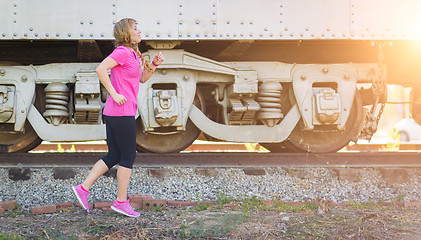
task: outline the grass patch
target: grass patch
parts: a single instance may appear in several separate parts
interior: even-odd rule
[[[24,240],[27,238],[21,237],[17,234],[13,234],[15,233],[8,235],[7,235],[4,233],[0,233],[0,240]]]

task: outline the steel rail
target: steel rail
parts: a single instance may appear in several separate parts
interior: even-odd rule
[[[351,152],[342,152],[338,153],[321,154],[301,153],[179,153],[167,154],[137,153],[134,166],[139,167],[169,167],[173,166],[182,167],[421,167],[421,152],[359,152],[355,153]],[[107,153],[14,153],[0,154],[0,168],[13,167],[61,167],[65,166],[76,167],[90,167]]]

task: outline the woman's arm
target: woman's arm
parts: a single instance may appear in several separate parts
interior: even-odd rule
[[[118,105],[124,104],[127,100],[123,95],[117,93],[114,87],[112,86],[110,78],[108,74],[108,70],[118,65],[118,63],[113,59],[109,57],[107,57],[102,61],[96,69],[96,72],[98,76],[101,83],[102,83],[113,99]]]
[[[142,71],[142,75],[140,81],[143,83],[150,79],[150,78],[153,74],[157,67],[159,65],[165,60],[162,54],[160,53],[154,57],[154,58],[151,64],[150,63],[151,72],[148,71],[144,69],[144,71]]]

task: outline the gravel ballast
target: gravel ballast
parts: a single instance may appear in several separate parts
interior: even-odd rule
[[[297,177],[285,168],[264,168],[265,175],[247,175],[242,168],[211,168],[213,173],[211,176],[198,174],[195,167],[170,167],[163,169],[171,174],[165,174],[163,178],[150,175],[150,169],[162,169],[134,167],[129,187],[128,194],[148,194],[157,199],[189,201],[204,200],[216,200],[222,193],[235,199],[255,196],[261,199],[273,200],[273,199],[291,202],[313,201],[318,199],[322,199],[336,203],[345,203],[352,201],[364,203],[371,202],[392,202],[398,199],[408,202],[421,201],[421,181],[420,170],[415,168],[404,168],[408,178],[403,182],[395,182],[386,179],[381,169],[371,168],[359,168],[359,179],[352,181],[338,179],[337,171],[331,168],[306,168],[304,176]],[[54,168],[30,168],[30,180],[13,180],[9,178],[9,169],[0,168],[0,201],[16,200],[23,209],[27,210],[34,206],[50,205],[63,202],[77,202],[71,191],[71,186],[81,183],[90,171],[90,167],[73,168],[76,173],[73,178],[65,179],[54,179]],[[94,202],[112,201],[116,198],[117,186],[117,180],[111,176],[102,176],[91,189],[89,201]]]

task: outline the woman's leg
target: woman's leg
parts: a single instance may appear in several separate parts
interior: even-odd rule
[[[130,180],[132,169],[121,166],[119,166],[117,170],[117,178],[118,184],[117,197],[117,201],[122,202],[126,201],[127,199],[127,191]]]
[[[100,159],[95,163],[87,177],[82,184],[82,186],[85,190],[89,191],[89,190],[98,178],[108,171],[109,169],[108,167],[102,159]]]

